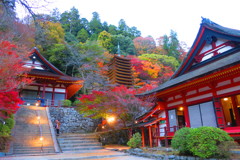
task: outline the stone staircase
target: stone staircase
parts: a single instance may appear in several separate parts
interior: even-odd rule
[[[98,143],[98,139],[96,135],[97,134],[91,133],[86,133],[84,134],[64,134],[60,135],[57,139],[58,139],[59,145],[63,153],[70,152],[85,152],[88,150],[96,150],[103,149],[102,145],[99,141]]]
[[[11,145],[11,151],[7,154],[12,155],[23,155],[21,154],[30,155],[51,153],[55,153],[55,151],[51,133],[50,129],[47,115],[46,110],[47,109],[43,107],[27,106],[21,106],[21,107],[15,115],[15,119],[16,123],[12,133],[13,139],[13,141]],[[41,136],[44,139],[40,140]],[[37,118],[40,117],[40,119]]]

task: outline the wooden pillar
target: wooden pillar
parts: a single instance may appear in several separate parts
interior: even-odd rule
[[[144,127],[141,128],[142,140],[142,147],[145,147],[145,140]]]
[[[225,118],[223,110],[220,99],[221,98],[217,98],[216,85],[215,83],[211,83],[210,86],[212,89],[213,98],[213,102],[215,110],[216,120],[217,118],[217,123],[219,128],[225,128],[226,126]]]
[[[38,86],[38,91],[37,95],[38,97],[36,98],[39,98],[43,96],[41,95],[40,94],[41,89],[40,91],[41,86]]]
[[[233,104],[233,110],[235,114],[236,121],[236,125],[239,126],[240,126],[240,117],[239,110],[238,110],[235,96],[231,96],[232,106]]]
[[[168,111],[169,110],[165,109],[166,121],[165,120],[166,124],[166,127],[169,128],[170,127],[169,124],[169,116]],[[165,132],[165,134],[166,134],[166,133]]]
[[[185,127],[190,127],[190,120],[189,116],[188,107],[185,105],[183,106],[184,110],[184,115],[185,123]]]
[[[68,95],[67,88],[68,87],[65,87],[65,98],[66,100]]]
[[[55,91],[55,85],[53,85],[52,96],[52,104],[54,107],[55,103],[55,93],[54,95]]]
[[[44,82],[43,87],[42,98],[45,99],[45,94],[46,88],[46,84]]]
[[[189,115],[188,108],[186,104],[186,93],[184,92],[182,93],[183,101],[183,107],[184,111],[183,109],[184,114],[185,126],[186,127],[190,127],[190,120]]]
[[[157,125],[156,130],[157,128],[156,133],[157,143],[157,147],[160,146],[161,146],[160,143],[159,136],[160,138],[160,129],[159,125],[160,127],[160,122],[159,122],[155,125]]]
[[[152,144],[152,137],[151,126],[148,127],[149,131],[149,143],[151,149],[153,145]]]

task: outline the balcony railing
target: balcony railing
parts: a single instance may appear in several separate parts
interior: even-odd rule
[[[24,102],[23,106],[24,105],[30,105],[28,106],[32,105],[37,106],[42,106],[51,107],[53,106],[58,107],[62,106],[62,101],[60,100],[53,100],[47,99],[31,98],[22,98],[22,99]]]

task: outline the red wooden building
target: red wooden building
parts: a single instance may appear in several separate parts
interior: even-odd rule
[[[211,126],[220,128],[228,132],[231,137],[240,137],[240,30],[231,29],[219,25],[207,19],[203,19],[197,36],[192,46],[182,64],[169,81],[152,90],[136,96],[138,96],[143,98],[149,96],[155,97],[158,101],[156,106],[151,109],[151,111],[139,118],[137,127],[141,128],[143,136],[143,145],[156,146],[160,144],[160,140],[168,139],[172,138],[176,130],[184,126],[194,128],[202,126]]]
[[[34,48],[31,53],[30,60],[25,62],[25,63],[24,67],[31,68],[31,70],[28,74],[27,77],[34,78],[33,83],[21,89],[20,94],[20,95],[28,104],[35,103],[37,99],[39,99],[43,100],[45,104],[43,105],[52,105],[57,106],[61,100],[68,99],[72,97],[82,86],[83,85],[83,81],[81,79],[69,76],[63,73],[54,66],[42,56],[36,48]]]

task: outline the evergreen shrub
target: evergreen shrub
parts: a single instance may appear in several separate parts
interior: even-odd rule
[[[1,123],[0,124],[0,137],[5,136],[9,136],[11,132],[10,128],[6,125]]]
[[[66,99],[67,100],[62,100],[62,106],[66,107],[70,107],[72,104],[72,102],[71,101]]]
[[[188,144],[187,142],[190,151],[196,156],[203,158],[227,158],[230,154],[229,150],[225,150],[230,148],[230,146],[234,144],[233,138],[232,138],[224,131],[218,128],[210,127],[201,127],[197,128],[191,129],[190,133],[188,136]]]
[[[127,142],[127,145],[132,148],[138,148],[142,146],[142,140],[141,135],[138,131],[137,133],[135,133],[131,139]]]
[[[15,120],[13,118],[9,118],[5,120],[5,125],[7,125],[11,131],[12,128],[13,130],[13,128],[15,124]]]
[[[179,152],[179,154],[184,155],[192,155],[192,154],[189,149],[188,146],[188,136],[190,132],[191,128],[185,127],[183,128],[179,129],[181,130],[176,131],[174,136],[171,142],[171,145],[173,149],[177,149]]]
[[[177,131],[174,136],[172,140],[172,147],[180,152],[180,154],[197,156],[204,159],[209,158],[229,158],[230,154],[230,148],[234,146],[235,144],[233,138],[232,138],[224,131],[218,128],[213,127],[209,127],[203,126],[205,127],[193,128],[183,128]]]

